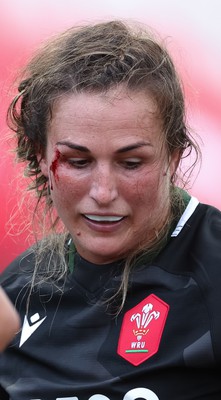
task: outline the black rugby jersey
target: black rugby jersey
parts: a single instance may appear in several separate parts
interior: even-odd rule
[[[200,204],[192,198],[167,244],[152,264],[143,260],[131,274],[128,294],[123,311],[116,317],[113,311],[115,305],[109,306],[100,300],[111,296],[120,284],[122,263],[114,263],[102,266],[98,266],[82,260],[76,253],[73,272],[70,272],[63,283],[63,292],[49,284],[43,284],[32,292],[28,314],[26,314],[26,303],[29,292],[30,277],[34,265],[33,252],[27,252],[18,257],[1,275],[1,284],[20,313],[22,324],[22,328],[6,351],[0,356],[0,400],[194,400],[221,400],[221,382],[219,370],[221,363],[221,212],[211,206]]]

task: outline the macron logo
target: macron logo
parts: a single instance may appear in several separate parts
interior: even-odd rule
[[[36,313],[30,317],[30,321],[31,323],[30,325],[27,318],[25,315],[22,329],[21,336],[19,346],[20,348],[27,340],[37,329],[43,322],[46,318],[46,315],[44,318],[40,319],[40,317],[39,313]]]

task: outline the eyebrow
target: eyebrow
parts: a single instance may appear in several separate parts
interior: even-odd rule
[[[80,145],[67,141],[60,141],[55,144],[57,145],[63,145],[68,147],[72,149],[79,150],[79,151],[89,153],[90,151],[87,147]]]
[[[123,147],[117,150],[116,153],[122,153],[130,151],[144,146],[152,146],[151,143],[143,141],[139,142],[129,145]]]
[[[142,141],[129,145],[125,146],[117,150],[116,153],[119,154],[131,151],[132,150],[145,146],[151,146],[152,148],[152,144],[148,142]],[[63,145],[76,150],[86,153],[90,153],[90,151],[87,147],[80,145],[67,141],[60,141],[55,144],[57,145]]]

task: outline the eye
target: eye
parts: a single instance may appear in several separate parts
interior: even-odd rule
[[[71,166],[78,169],[82,169],[86,167],[90,164],[90,160],[83,158],[69,158],[68,160],[67,158],[67,163]]]
[[[135,157],[133,158],[129,158],[121,161],[121,165],[122,164],[124,168],[131,170],[138,168],[141,166],[142,162],[140,158]]]

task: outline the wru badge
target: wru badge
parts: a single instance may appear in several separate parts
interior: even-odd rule
[[[120,334],[117,353],[122,357],[132,364],[137,366],[155,354],[158,350],[161,338],[163,332],[169,309],[169,305],[153,294],[151,294],[136,306],[126,312],[123,321]]]

